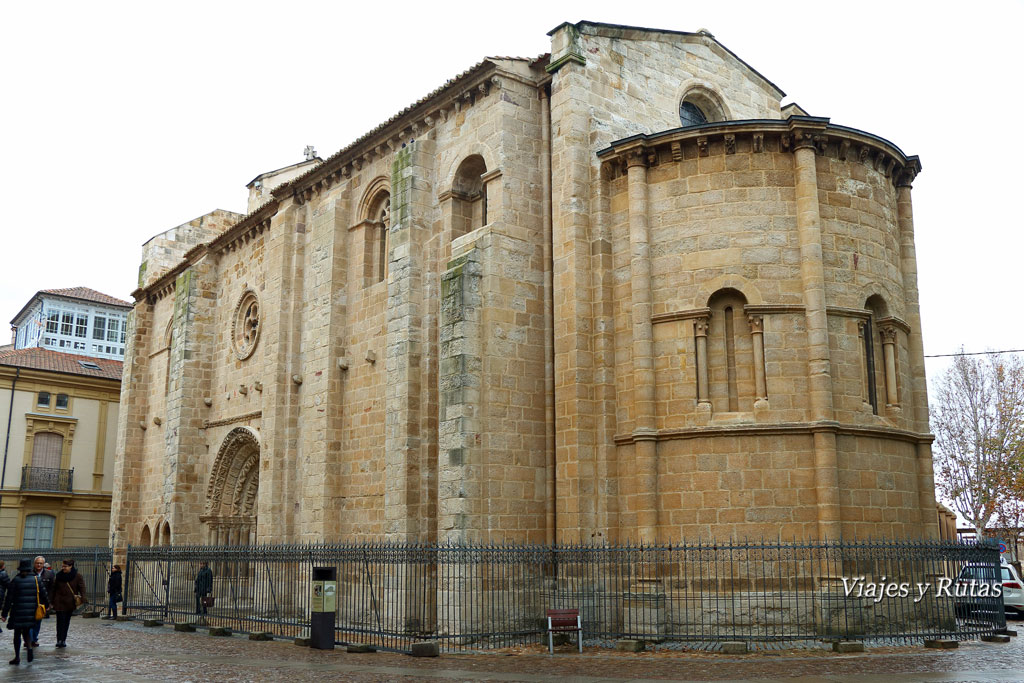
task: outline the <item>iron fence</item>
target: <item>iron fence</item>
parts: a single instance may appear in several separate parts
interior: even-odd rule
[[[911,642],[927,638],[969,639],[1005,628],[1002,600],[990,589],[998,580],[999,552],[995,546],[930,541],[924,542],[755,542],[658,546],[470,546],[370,544],[129,548],[124,606],[134,614],[295,638],[310,633],[310,586],[313,567],[333,567],[338,574],[335,642],[364,643],[381,649],[407,651],[416,640],[436,640],[444,650],[495,648],[544,642],[546,609],[579,608],[586,641],[594,646],[625,638],[696,647],[737,640],[759,643],[848,639]],[[193,587],[201,562],[208,562],[214,575],[211,607],[200,605]]]
[[[12,577],[17,574],[19,561],[23,559],[33,560],[38,556],[43,556],[55,572],[61,571],[61,564],[64,559],[74,559],[77,572],[82,575],[85,582],[87,599],[90,607],[101,608],[107,605],[106,588],[112,561],[112,553],[110,547],[98,546],[92,547],[38,548],[0,549],[0,560],[5,561],[7,574]]]

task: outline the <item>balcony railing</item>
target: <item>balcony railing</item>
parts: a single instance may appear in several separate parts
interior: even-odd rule
[[[66,469],[43,468],[28,466],[23,466],[21,485],[21,491],[36,491],[73,492],[73,469]]]

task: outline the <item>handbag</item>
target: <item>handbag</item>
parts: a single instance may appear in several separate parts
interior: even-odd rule
[[[202,606],[207,607],[213,607],[215,602],[215,596],[203,596],[201,599]]]
[[[73,593],[75,601],[76,608],[80,607],[87,603],[87,601],[81,594]]]
[[[46,617],[46,608],[41,604],[39,596],[39,581],[37,576],[35,580],[36,589],[37,605],[35,612],[35,620],[40,621]]]
[[[113,595],[114,603],[118,603],[123,601],[123,597],[121,592],[118,592]]]

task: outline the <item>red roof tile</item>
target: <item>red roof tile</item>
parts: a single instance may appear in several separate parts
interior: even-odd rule
[[[83,300],[103,304],[130,308],[133,306],[130,302],[122,300],[116,298],[86,287],[72,287],[72,288],[40,290],[40,294],[48,294]]]
[[[0,366],[16,367],[115,380],[121,381],[123,361],[69,354],[42,348],[27,348],[0,352]],[[84,368],[81,362],[95,364],[100,370]]]

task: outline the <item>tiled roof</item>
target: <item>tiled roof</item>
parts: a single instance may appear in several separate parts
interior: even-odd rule
[[[121,381],[123,361],[68,354],[41,348],[26,348],[0,352],[0,366],[17,367]],[[98,366],[99,370],[84,368],[80,361]]]
[[[40,294],[48,294],[83,300],[103,304],[131,308],[131,303],[102,293],[86,287],[72,287],[72,288],[40,290]]]
[[[468,69],[448,80],[439,87],[422,97],[327,158],[324,163],[308,171],[275,189],[275,191],[283,191],[287,188],[300,186],[305,180],[323,167],[340,158],[352,150],[358,145],[373,137],[406,115],[447,89],[480,73],[490,66],[494,65],[493,59],[498,59],[514,61],[523,61],[531,65],[547,57],[547,52],[536,58],[504,57],[485,58]]]

